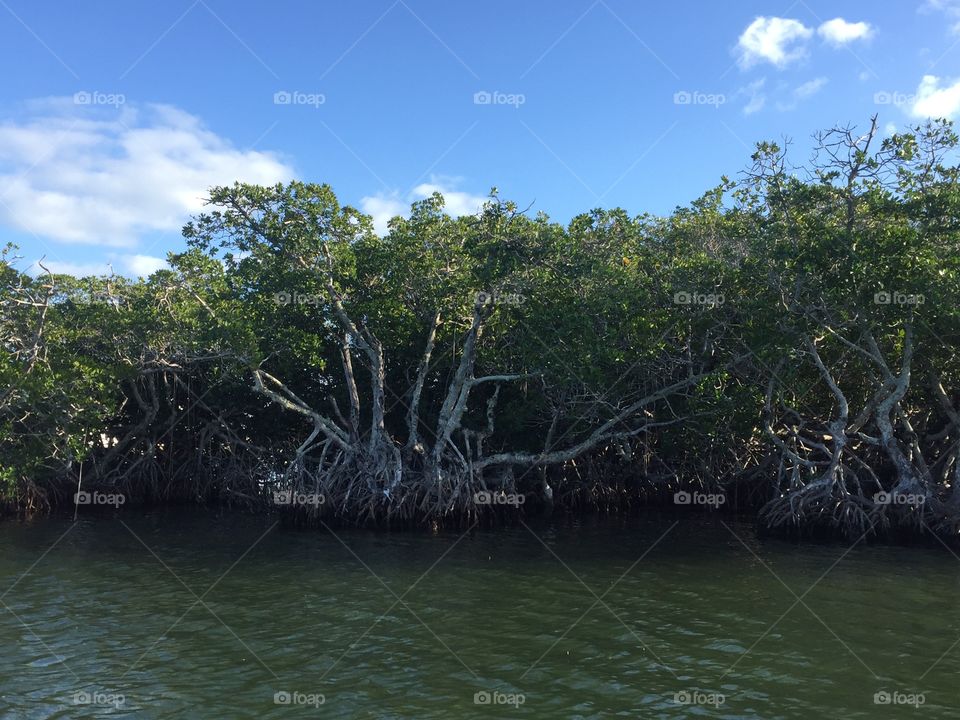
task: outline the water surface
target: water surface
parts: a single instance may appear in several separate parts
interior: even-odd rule
[[[757,539],[751,526],[715,516],[599,519],[439,534],[295,531],[273,525],[273,519],[176,511],[0,523],[0,717],[33,718],[504,718],[801,718],[956,717],[960,700],[960,560],[943,548],[795,544]]]

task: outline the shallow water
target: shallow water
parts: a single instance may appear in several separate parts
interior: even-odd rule
[[[957,717],[960,700],[960,560],[943,548],[795,544],[757,539],[751,526],[713,516],[594,520],[442,534],[292,531],[260,518],[178,511],[0,524],[0,718],[296,718],[656,718],[660,717],[795,718]]]

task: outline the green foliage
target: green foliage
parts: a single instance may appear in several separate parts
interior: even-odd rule
[[[959,406],[960,364],[957,359],[960,207],[953,127],[939,122],[882,140],[841,128],[818,136],[819,153],[802,175],[787,167],[787,147],[760,142],[749,169],[738,181],[727,179],[669,217],[633,216],[621,209],[591,210],[562,225],[541,214],[532,217],[495,193],[477,216],[451,218],[439,194],[418,202],[381,237],[361,211],[340,204],[329,186],[297,182],[269,187],[239,184],[211,189],[208,209],[183,228],[189,247],[146,281],[20,273],[9,247],[0,261],[0,389],[0,497],[17,506],[64,496],[79,463],[91,461],[103,478],[120,476],[134,485],[145,465],[173,467],[181,445],[200,453],[197,436],[217,437],[218,451],[276,467],[310,432],[305,417],[285,412],[251,390],[251,373],[259,368],[282,380],[304,405],[329,413],[350,407],[342,366],[343,327],[336,304],[357,324],[351,352],[369,331],[384,347],[388,432],[403,443],[408,399],[435,315],[441,318],[423,396],[423,426],[434,426],[480,296],[491,304],[478,345],[475,374],[520,374],[524,381],[502,386],[494,429],[486,441],[494,452],[541,452],[549,439],[581,440],[643,393],[701,372],[710,377],[639,416],[658,421],[656,431],[624,433],[650,477],[716,482],[754,468],[753,481],[763,496],[778,455],[766,423],[779,411],[826,425],[838,408],[808,350],[812,340],[857,412],[877,392],[880,370],[861,345],[868,333],[894,368],[909,324],[916,337],[916,377],[936,374]],[[903,412],[925,431],[953,437],[937,398],[919,388],[903,401]],[[485,428],[492,383],[477,391],[467,405],[463,427],[478,432]],[[153,411],[145,394],[154,373],[165,383]],[[923,298],[922,305],[876,301],[886,293]],[[594,459],[608,456],[617,442],[592,448]],[[371,401],[369,384],[359,383],[362,408]],[[188,406],[207,413],[202,421],[187,417]],[[883,457],[873,455],[878,476],[887,471]],[[930,462],[948,463],[939,444]]]

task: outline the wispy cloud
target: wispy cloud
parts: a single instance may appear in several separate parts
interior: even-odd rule
[[[76,262],[62,261],[48,258],[42,260],[43,266],[52,272],[72,275],[77,277],[98,276],[114,274],[135,277],[148,277],[158,270],[169,267],[166,261],[162,258],[140,254],[130,254],[108,253],[105,259],[99,262]],[[43,272],[38,259],[26,270],[32,274],[38,274]]]
[[[919,9],[920,12],[938,12],[942,13],[951,21],[950,30],[953,34],[960,34],[960,0],[927,0]]]
[[[828,82],[828,78],[824,77],[818,77],[802,84],[796,87],[790,92],[790,96],[788,100],[777,103],[777,109],[784,111],[794,110],[802,101],[811,97],[818,93]]]
[[[750,115],[759,111],[766,105],[766,97],[764,91],[766,78],[760,78],[739,89],[736,96],[746,98],[746,103],[742,110],[745,115]]]

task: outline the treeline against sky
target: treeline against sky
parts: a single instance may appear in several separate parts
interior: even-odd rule
[[[503,520],[552,508],[618,510],[645,504],[675,503],[755,513],[770,528],[825,528],[853,534],[896,527],[953,534],[960,530],[960,196],[953,127],[942,121],[882,139],[874,122],[865,128],[835,128],[817,135],[815,156],[798,166],[785,146],[761,142],[747,169],[666,218],[595,209],[563,225],[500,198],[496,191],[478,216],[450,218],[439,195],[419,202],[381,238],[366,215],[340,204],[327,185],[244,186],[212,188],[207,209],[183,229],[189,247],[147,280],[21,272],[15,248],[8,248],[0,269],[0,498],[10,511],[37,512],[77,502],[230,503],[310,521],[386,524],[446,524]]]

